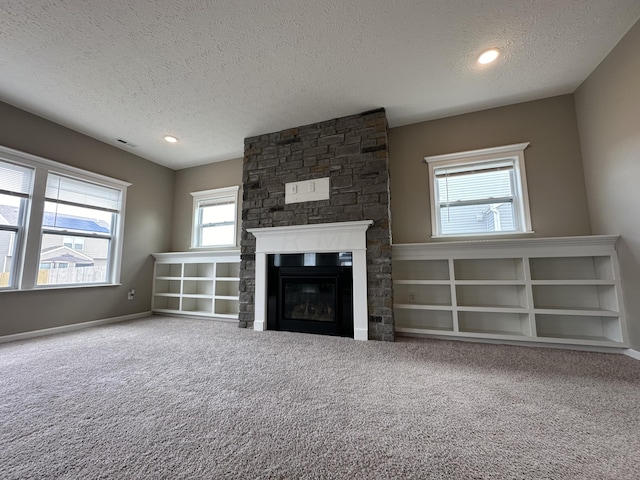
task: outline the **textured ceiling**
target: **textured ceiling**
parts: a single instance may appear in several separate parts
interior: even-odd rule
[[[639,0],[223,0],[6,0],[0,3],[0,100],[4,101],[161,164],[176,169],[243,156],[243,138],[385,106],[391,127],[574,91],[640,17]],[[496,45],[505,54],[492,66],[479,67],[474,60],[482,50]],[[172,146],[161,140],[169,132],[181,140]],[[124,138],[136,147],[118,145],[115,138]]]

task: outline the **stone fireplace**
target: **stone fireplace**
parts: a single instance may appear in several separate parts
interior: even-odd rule
[[[389,174],[387,140],[387,123],[384,108],[368,112],[245,139],[245,154],[243,168],[243,190],[240,289],[240,326],[262,330],[267,328],[268,304],[269,255],[294,254],[351,253],[353,262],[353,336],[357,339],[393,340],[392,286],[391,277],[391,231],[389,205]],[[308,196],[292,201],[301,185],[311,180]],[[313,191],[313,185],[328,185],[324,196]]]

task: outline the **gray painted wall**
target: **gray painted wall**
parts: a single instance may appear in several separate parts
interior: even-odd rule
[[[174,210],[171,243],[171,251],[189,251],[191,244],[192,217],[193,199],[191,192],[207,190],[232,186],[242,186],[242,178],[243,158],[231,160],[175,171],[174,202]],[[241,225],[240,218],[243,193],[241,187],[238,194],[237,243],[239,246]]]
[[[153,260],[149,253],[168,250],[169,246],[173,201],[174,172],[166,168],[6,104],[0,102],[0,144],[4,146],[133,183],[128,189],[124,237],[121,286],[78,288],[42,291],[0,292],[0,336],[137,313],[150,310]],[[127,301],[127,290],[136,288],[136,295],[133,301]]]
[[[640,350],[640,241],[640,221],[637,216],[640,211],[640,99],[640,22],[638,22],[582,85],[577,91],[575,96],[591,222],[594,233],[623,235],[618,246],[631,345],[636,350]]]
[[[556,97],[395,128],[389,129],[392,229],[394,243],[416,243],[429,241],[431,236],[428,169],[422,159],[426,156],[530,141],[531,145],[525,151],[533,228],[538,236],[563,236],[592,234],[587,203],[573,95]],[[176,171],[174,219],[171,247],[173,251],[189,250],[190,240],[192,199],[188,192],[242,184],[242,158],[228,161]]]
[[[585,235],[591,234],[573,95],[560,96],[389,129],[389,147],[391,182],[391,206],[394,243],[420,243],[430,241],[431,233],[428,168],[423,158],[427,156],[526,142],[532,143],[525,151],[525,159],[533,230],[538,237]]]

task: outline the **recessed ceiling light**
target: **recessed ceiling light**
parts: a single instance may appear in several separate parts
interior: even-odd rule
[[[478,62],[481,64],[486,64],[490,63],[494,61],[499,57],[500,53],[500,51],[496,48],[492,48],[483,52],[478,58]]]
[[[164,140],[169,143],[174,143],[178,142],[178,141],[177,137],[169,135],[165,135],[167,136],[164,136]]]

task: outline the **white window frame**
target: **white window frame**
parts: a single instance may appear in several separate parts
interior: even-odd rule
[[[19,220],[17,225],[0,225],[0,232],[9,232],[14,234],[10,239],[7,253],[12,253],[12,263],[11,268],[8,273],[10,281],[8,285],[4,287],[0,287],[0,291],[14,290],[19,281],[21,274],[20,266],[24,255],[24,251],[23,247],[26,228],[28,223],[35,173],[35,169],[29,166],[4,158],[0,155],[0,159],[5,163],[24,168],[31,171],[29,191],[20,193],[2,191],[3,194],[16,198],[20,198],[20,203]],[[6,258],[5,263],[2,269],[6,269]]]
[[[516,144],[482,149],[447,154],[424,157],[424,161],[429,165],[429,183],[431,215],[432,238],[478,237],[532,234],[531,220],[526,176],[524,152],[530,142]],[[471,168],[476,164],[486,162],[504,160],[513,161],[514,183],[514,199],[513,197],[516,231],[502,231],[482,233],[473,232],[468,234],[442,234],[440,214],[440,205],[435,174],[435,170],[444,167],[463,167],[467,165]]]
[[[211,250],[228,248],[237,246],[238,212],[238,199],[239,185],[195,192],[191,192],[193,199],[192,224],[191,249],[206,249]],[[226,200],[224,199],[232,199],[235,209],[233,229],[233,242],[228,244],[212,245],[200,245],[201,238],[201,234],[203,226],[200,221],[200,207],[208,204]]]
[[[16,252],[19,252],[17,262],[14,266],[16,273],[13,285],[0,291],[60,289],[112,285],[119,285],[120,281],[127,188],[132,184],[127,182],[60,163],[41,157],[5,147],[0,145],[0,159],[34,169],[33,185],[27,209],[25,226],[23,234],[17,240]],[[121,192],[120,208],[115,221],[109,255],[108,276],[105,282],[43,285],[37,285],[37,279],[40,262],[40,251],[42,235],[46,228],[42,225],[44,212],[46,187],[49,173],[55,174],[115,189]]]

